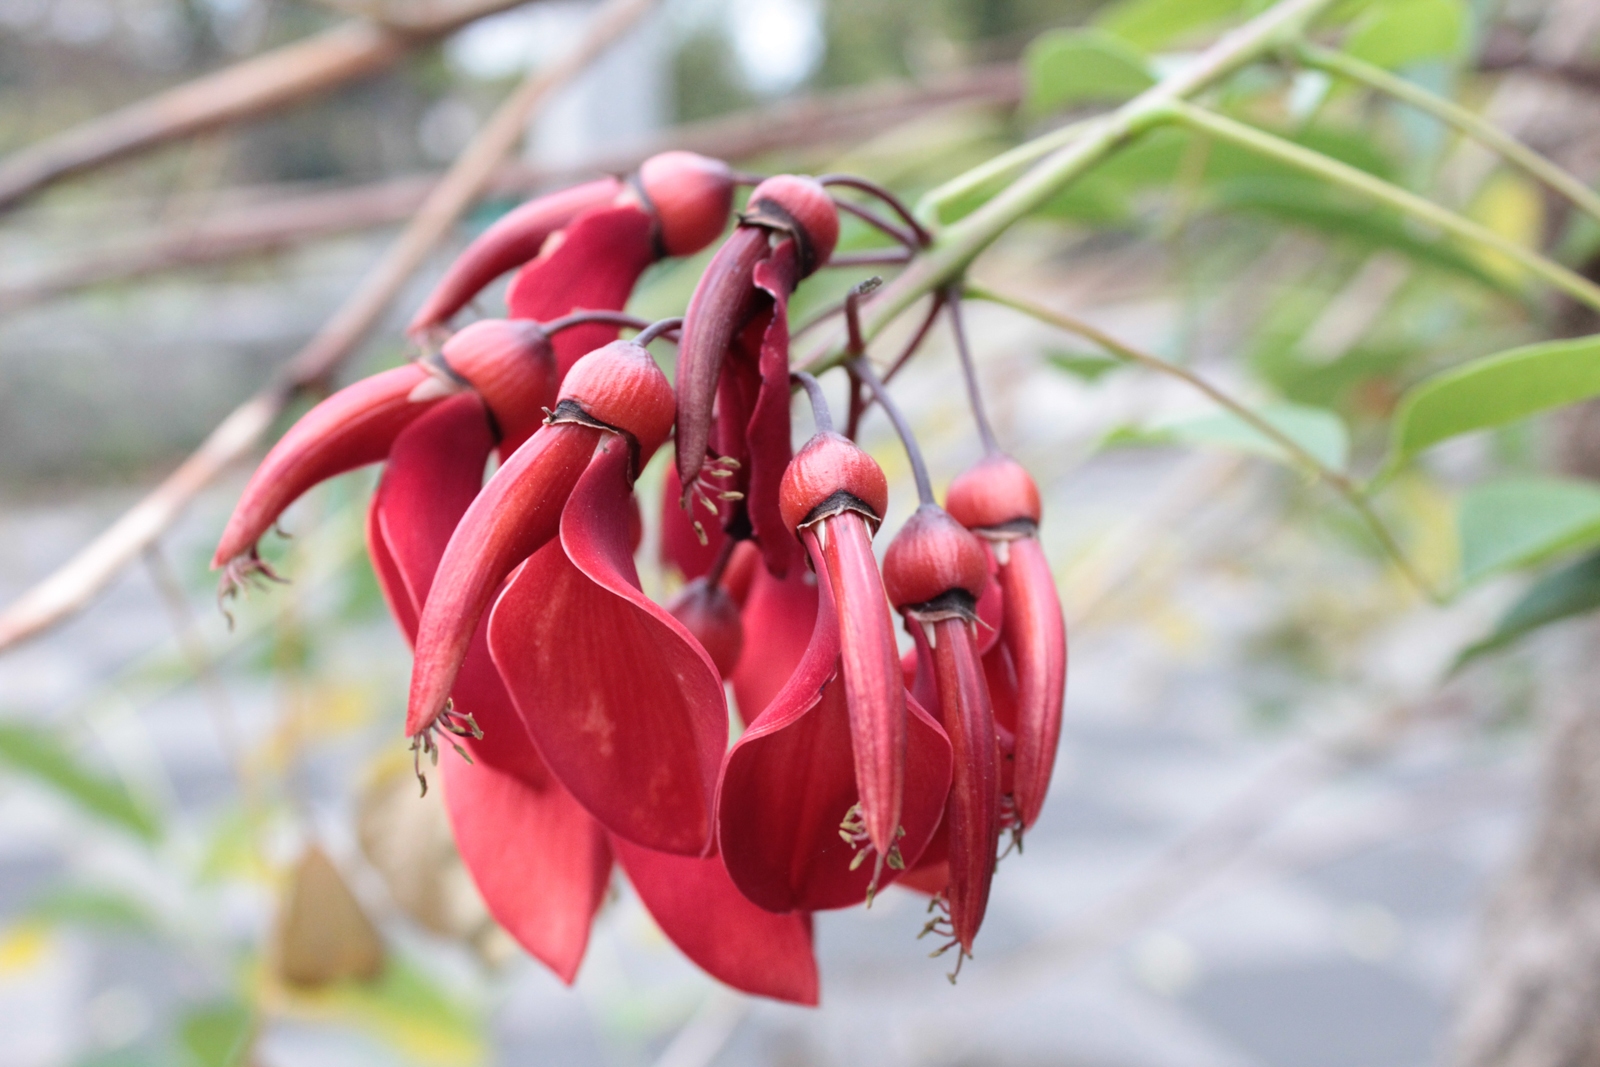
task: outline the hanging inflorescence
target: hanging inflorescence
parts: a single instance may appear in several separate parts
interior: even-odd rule
[[[821,268],[910,261],[930,237],[894,196],[865,180],[842,175],[761,179],[708,265],[682,318],[648,324],[622,311],[647,265],[704,249],[725,230],[739,177],[719,162],[679,151],[650,158],[628,179],[606,178],[534,200],[503,217],[462,253],[409,326],[422,357],[346,387],[309,411],[272,449],[248,485],[215,553],[225,595],[254,578],[274,578],[255,547],[286,507],[319,481],[369,463],[386,464],[367,517],[368,550],[388,604],[415,651],[406,727],[417,764],[438,763],[456,843],[492,914],[527,950],[571,982],[616,863],[664,932],[707,973],[748,992],[806,1003],[818,1000],[810,914],[860,904],[892,882],[930,894],[934,931],[965,960],[983,920],[1002,836],[1016,843],[1038,817],[1050,779],[1061,722],[1067,646],[1058,597],[1037,537],[1040,497],[1028,473],[1000,451],[979,399],[956,288],[941,289],[913,339],[881,378],[867,357],[857,309],[877,280],[862,282],[831,314],[845,319],[850,408],[841,434],[815,378],[791,371],[788,300],[806,278]],[[918,349],[942,313],[954,331],[985,457],[952,483],[941,508],[909,425],[884,384]],[[872,545],[889,503],[884,472],[853,440],[863,414],[875,403],[894,421],[915,472],[920,505],[877,562]],[[670,438],[676,443],[663,500],[663,555],[687,583],[665,607],[643,594],[634,565],[642,528],[634,486],[641,469]],[[892,237],[899,251],[836,258],[841,210]],[[448,324],[489,282],[512,270],[508,318]],[[794,449],[791,394],[808,392],[815,432]],[[672,384],[644,346],[659,337],[679,348]],[[727,682],[745,727],[730,748]],[[891,611],[900,613],[912,650],[901,658]],[[874,199],[878,209],[831,195],[837,187]]]

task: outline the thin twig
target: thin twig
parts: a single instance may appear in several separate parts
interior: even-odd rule
[[[53,182],[194,134],[256,117],[392,66],[404,55],[475,20],[516,5],[526,0],[470,0],[431,7],[427,18],[414,21],[403,30],[355,20],[212,73],[71,128],[15,152],[0,162],[0,208],[9,207]]]
[[[847,200],[835,198],[833,202],[838,209],[852,215],[889,236],[909,251],[920,246],[918,238],[910,231],[893,223],[862,206]]]
[[[1001,450],[988,417],[962,317],[959,287],[951,286],[941,293],[946,307],[969,398],[969,403],[986,456],[998,455]]]
[[[730,160],[749,158],[779,146],[788,150],[831,145],[870,135],[931,110],[962,104],[1007,106],[1018,96],[1015,66],[1006,64],[971,69],[926,83],[891,83],[821,94],[664,130],[622,153],[611,151],[556,167],[513,162],[500,166],[485,193],[490,197],[517,197],[597,173],[629,173],[645,158],[664,148],[679,148]],[[0,314],[99,285],[276,251],[321,238],[392,224],[406,220],[425,200],[439,179],[433,175],[413,175],[350,188],[276,196],[267,191],[252,191],[257,202],[240,205],[129,245],[93,250],[80,259],[0,287]]]
[[[1445,599],[1420,572],[1373,509],[1361,487],[1344,472],[1332,468],[1250,408],[1186,368],[1133,347],[1071,315],[1021,298],[968,283],[964,288],[966,295],[1005,306],[1090,341],[1114,356],[1186,382],[1278,446],[1285,454],[1321,479],[1360,514],[1380,546],[1411,583],[1433,603],[1443,603]]]
[[[494,114],[386,254],[326,324],[286,366],[275,381],[230,414],[177,470],[98,538],[0,614],[0,651],[39,633],[85,606],[111,579],[169,527],[198,492],[256,445],[294,396],[325,381],[379,321],[394,297],[477,197],[502,159],[516,146],[533,111],[557,89],[567,83],[649,10],[654,0],[608,0],[592,17],[583,39],[566,57],[528,76]]]

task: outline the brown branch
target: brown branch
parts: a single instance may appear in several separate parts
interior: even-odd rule
[[[177,518],[189,501],[219,474],[254,448],[294,396],[323,382],[375,326],[403,285],[479,196],[501,162],[516,145],[530,116],[553,92],[568,82],[650,9],[655,0],[607,0],[594,15],[582,40],[569,54],[526,78],[500,107],[437,186],[386,254],[317,334],[289,362],[273,382],[230,414],[185,462],[143,500],[64,565],[0,614],[0,651],[40,633],[87,605],[123,567],[139,557]]]
[[[1015,103],[1021,85],[1014,65],[979,68],[924,84],[893,83],[830,93],[666,130],[632,151],[597,157],[572,166],[551,169],[510,163],[499,168],[486,193],[514,196],[598,172],[631,170],[645,157],[664,147],[682,148],[732,160],[746,159],[780,146],[790,149],[840,143],[875,133],[930,110],[960,104],[1007,106]],[[93,252],[80,260],[0,288],[0,315],[97,285],[275,251],[318,238],[401,222],[424,201],[437,178],[416,174],[369,185],[281,198],[235,208],[139,244]]]
[[[8,208],[55,181],[214,128],[258,116],[389,67],[409,51],[487,15],[515,6],[525,0],[459,0],[429,7],[430,17],[403,24],[352,21],[188,82],[66,130],[0,159],[0,209]]]

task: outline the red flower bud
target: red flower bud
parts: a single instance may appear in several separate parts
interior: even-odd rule
[[[721,586],[709,586],[704,578],[697,578],[685,586],[667,606],[668,612],[674,616],[704,648],[723,679],[730,677],[738,663],[743,641],[743,632],[739,608],[726,589]]]
[[[814,512],[858,511],[867,516],[875,530],[888,505],[888,489],[886,477],[876,462],[848,439],[836,433],[826,432],[814,435],[796,455],[785,471],[780,485],[779,502],[785,524],[795,530],[822,517]]]
[[[412,320],[407,332],[415,336],[448,321],[483,288],[500,275],[538,256],[548,238],[585,212],[612,203],[624,186],[617,178],[607,177],[534,199],[507,213],[476,238],[451,266]]]
[[[646,349],[630,341],[615,341],[577,360],[567,375],[560,390],[556,415],[559,421],[561,404],[576,404],[590,419],[632,435],[641,451],[637,461],[641,466],[666,439],[672,428],[675,411],[675,398],[670,384]]]
[[[801,246],[801,275],[808,274],[830,258],[837,244],[839,233],[837,209],[824,187],[812,178],[793,175],[781,175],[762,181],[752,192],[745,217],[752,221],[790,232]]]
[[[890,600],[899,610],[927,604],[955,590],[970,595],[974,603],[982,595],[988,580],[988,557],[980,540],[957,522],[943,509],[931,503],[920,506],[892,541],[885,555],[883,567],[884,586]]]
[[[670,151],[650,157],[639,168],[638,179],[655,212],[662,249],[670,256],[689,255],[705,247],[723,231],[731,207],[734,188],[732,172],[726,163],[687,151]]]
[[[945,506],[952,517],[969,529],[990,529],[1023,520],[1038,524],[1042,510],[1038,490],[1032,478],[1022,466],[1009,456],[993,455],[986,458],[950,483]]]
[[[480,394],[493,416],[503,437],[502,455],[508,455],[543,423],[545,409],[554,404],[556,385],[556,365],[550,340],[537,323],[521,320],[486,319],[472,323],[453,335],[440,352],[449,370],[463,378]]]

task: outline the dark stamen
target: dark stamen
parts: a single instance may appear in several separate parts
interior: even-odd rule
[[[996,455],[1001,451],[986,413],[961,314],[960,293],[954,285],[943,290],[942,296],[947,306],[953,333],[965,380],[972,412],[986,455]]]

